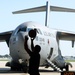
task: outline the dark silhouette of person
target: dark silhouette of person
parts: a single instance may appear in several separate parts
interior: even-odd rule
[[[32,37],[30,36],[31,37],[31,48],[32,50],[31,50],[28,48],[27,41],[28,41],[28,36],[25,36],[25,43],[24,44],[25,49],[29,55],[30,57],[30,59],[29,59],[29,71],[28,71],[30,75],[41,75],[39,74],[40,55],[39,52],[40,52],[41,48],[39,45],[35,45],[35,48],[33,43],[33,40],[35,39],[35,36],[32,35]],[[31,35],[31,33],[34,33],[34,30],[33,31],[31,31],[30,35]],[[33,38],[32,38],[33,37]]]

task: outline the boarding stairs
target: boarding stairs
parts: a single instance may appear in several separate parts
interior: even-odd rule
[[[50,67],[51,67],[55,70],[57,71],[61,71],[61,69],[59,68],[53,63],[48,59],[46,61]]]

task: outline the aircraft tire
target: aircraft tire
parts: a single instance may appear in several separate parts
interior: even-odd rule
[[[29,72],[28,71],[27,67],[22,67],[23,72],[25,73]]]
[[[21,71],[21,68],[19,68],[11,67],[11,71]]]
[[[15,71],[17,69],[15,67],[11,67],[11,71]]]

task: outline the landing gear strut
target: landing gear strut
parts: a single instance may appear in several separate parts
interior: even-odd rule
[[[72,69],[72,64],[70,63],[66,63],[66,68],[65,66],[66,71],[69,71],[69,64]]]
[[[69,71],[69,65],[67,63],[66,68],[65,66],[66,71]]]

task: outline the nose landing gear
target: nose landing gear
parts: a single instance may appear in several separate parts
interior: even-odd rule
[[[72,69],[72,64],[70,63],[66,63],[66,66],[65,67],[66,71],[69,71],[69,65]]]

